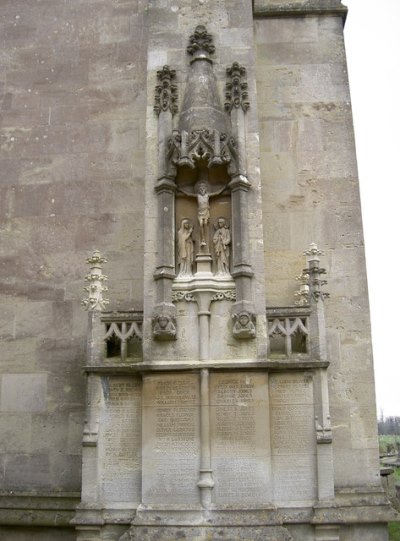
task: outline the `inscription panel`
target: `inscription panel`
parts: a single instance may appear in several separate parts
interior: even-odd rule
[[[291,374],[271,374],[269,382],[271,409],[271,429],[272,463],[274,486],[274,500],[278,503],[285,503],[308,502],[316,497],[316,444],[314,423],[313,384],[311,378],[303,373],[293,373]]]
[[[199,491],[197,484],[199,479],[200,457],[199,412],[199,379],[197,374],[167,374],[144,376],[143,475],[143,502],[149,504],[199,504]]]
[[[246,505],[268,503],[271,499],[271,483],[268,407],[268,378],[267,374],[243,373],[228,374],[216,373],[211,375],[211,428],[212,462],[215,485],[213,497],[216,504],[242,504]]]
[[[138,504],[141,500],[141,425],[142,413],[141,409],[142,391],[142,384],[140,379],[127,377],[109,377],[102,380],[105,399],[105,405],[104,414],[100,424],[99,435],[99,447],[101,470],[101,488],[103,502],[126,502]]]

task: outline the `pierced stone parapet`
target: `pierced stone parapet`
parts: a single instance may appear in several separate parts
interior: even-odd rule
[[[310,352],[310,325],[309,321],[310,311],[294,307],[290,309],[271,309],[267,310],[269,345],[270,353],[281,355],[288,357],[299,354],[304,354],[308,355]]]
[[[110,300],[103,298],[103,293],[109,290],[103,283],[109,278],[102,273],[102,265],[108,261],[102,256],[99,251],[95,250],[92,256],[85,261],[90,267],[90,272],[86,275],[85,280],[89,284],[83,288],[88,293],[88,297],[83,299],[81,303],[88,311],[103,311]]]
[[[106,312],[102,314],[101,321],[104,326],[104,333],[102,338],[105,343],[105,357],[120,357],[121,362],[124,362],[129,356],[128,346],[130,341],[140,343],[142,342],[143,314],[141,311],[128,311],[120,312],[116,311],[114,312]]]
[[[155,89],[155,101],[154,110],[158,115],[162,112],[169,111],[174,115],[178,110],[177,102],[178,98],[178,93],[177,86],[172,82],[176,75],[176,71],[171,69],[167,64],[161,70],[157,71],[157,75],[158,83]]]
[[[227,101],[225,103],[225,110],[230,112],[235,108],[241,108],[245,112],[249,109],[250,105],[247,88],[249,87],[245,80],[246,74],[246,69],[237,62],[234,62],[230,68],[229,66],[226,70],[227,76],[231,79],[226,84],[226,89],[225,96]]]

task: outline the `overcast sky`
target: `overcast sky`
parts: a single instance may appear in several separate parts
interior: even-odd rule
[[[355,129],[368,273],[378,412],[387,415],[400,415],[400,239],[400,172],[400,0],[341,0],[349,9],[345,30],[345,36]]]

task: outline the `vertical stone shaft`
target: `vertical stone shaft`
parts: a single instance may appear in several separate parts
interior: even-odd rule
[[[98,410],[101,399],[101,386],[99,380],[99,376],[94,374],[88,374],[87,379],[86,418],[82,443],[82,504],[94,503],[99,500],[98,479],[98,451],[97,447],[98,429]]]
[[[158,198],[158,215],[159,219],[158,242],[158,254],[155,278],[163,280],[166,279],[170,280],[174,277],[175,271],[174,248],[175,214],[175,184],[168,176],[166,156],[167,156],[167,141],[172,132],[172,113],[170,109],[160,111],[158,122],[158,152],[159,174],[158,181],[156,187]],[[158,298],[156,302],[162,302],[164,298]],[[162,293],[162,287],[159,293]]]
[[[236,138],[237,144],[237,167],[238,173],[242,175],[247,176],[246,154],[246,150],[245,113],[241,107],[234,107],[231,111],[231,117],[232,131]]]
[[[325,318],[323,302],[321,301],[315,302],[311,301],[310,328],[310,334],[311,354],[313,358],[323,361],[327,361],[326,333],[325,326]]]
[[[248,107],[247,94],[246,90],[247,84],[242,79],[247,71],[236,62],[226,71],[231,81],[227,83],[226,96],[228,100],[224,105],[230,113],[232,128],[232,133],[237,143],[236,154],[236,173],[232,178],[230,183],[232,206],[232,235],[233,257],[233,270],[232,274],[235,279],[236,287],[236,302],[233,308],[234,313],[245,311],[249,313],[254,313],[251,278],[253,274],[250,262],[250,255],[248,221],[248,191],[250,187],[250,183],[247,178],[246,153],[246,136],[245,113]]]
[[[101,320],[101,312],[97,311],[90,311],[88,314],[88,325],[87,344],[86,361],[88,365],[93,366],[101,364],[105,356],[106,344],[104,340],[105,331],[104,326]]]
[[[175,272],[174,247],[175,213],[175,204],[174,187],[171,181],[164,179],[160,179],[156,188],[158,196],[159,235],[158,236],[158,249],[157,264],[155,274],[155,279],[164,280],[164,279],[171,280],[174,278]],[[165,299],[156,299],[160,302]]]
[[[315,411],[317,439],[317,468],[318,490],[318,497],[319,501],[330,500],[334,498],[334,477],[333,460],[332,435],[329,408],[328,383],[327,369],[321,368],[316,372],[315,391]]]
[[[211,465],[211,448],[210,425],[210,401],[209,378],[209,369],[202,369],[200,372],[200,434],[201,446],[200,469],[200,473],[198,485],[200,489],[200,498],[202,506],[208,510],[212,502],[212,490],[214,486]]]
[[[247,193],[250,185],[246,178],[242,175],[238,175],[231,180],[230,184],[232,196],[232,234],[233,256],[233,266],[232,275],[235,279],[236,287],[236,298],[235,311],[247,310],[253,312],[252,303],[252,294],[251,279],[253,275],[252,269],[250,264],[249,251],[248,216],[248,208]]]
[[[210,356],[209,348],[210,336],[210,315],[211,292],[207,291],[200,291],[196,293],[198,308],[199,330],[199,359],[203,361],[209,360]]]

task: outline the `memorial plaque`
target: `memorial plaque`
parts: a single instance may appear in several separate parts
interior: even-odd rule
[[[104,416],[101,423],[99,433],[99,450],[101,469],[101,485],[103,502],[126,502],[138,504],[141,500],[141,422],[142,418],[141,403],[141,390],[142,384],[140,379],[129,377],[110,377],[103,379],[103,387],[105,399]]]
[[[289,374],[272,374],[269,380],[271,411],[271,430],[272,462],[274,485],[274,498],[276,502],[301,502],[306,502],[314,499],[316,494],[316,441],[314,423],[313,388],[312,379],[306,374],[300,372]]]
[[[213,495],[215,504],[236,504],[240,505],[261,504],[271,502],[270,444],[269,440],[268,395],[268,374],[244,373],[216,373],[211,375],[211,438],[213,474],[215,483]]]
[[[197,484],[199,479],[200,459],[199,412],[199,376],[195,374],[166,374],[164,375],[148,375],[144,379],[143,472],[143,502],[149,504],[199,504],[199,491]]]

